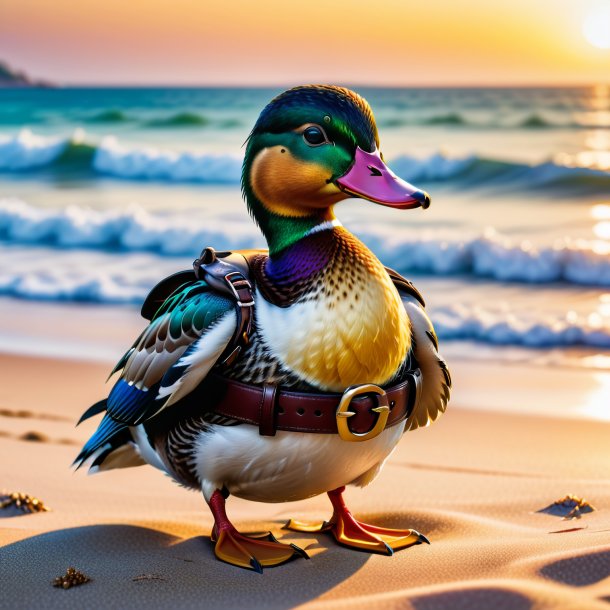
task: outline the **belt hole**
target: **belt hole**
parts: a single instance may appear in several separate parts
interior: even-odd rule
[[[320,410],[316,410],[315,409],[314,414],[316,417],[320,417],[322,416],[322,412]]]
[[[305,415],[304,414],[305,412],[303,408],[300,408],[296,411],[299,416]]]
[[[284,411],[283,407],[279,407],[278,410],[278,414],[282,415],[283,413],[284,415]]]

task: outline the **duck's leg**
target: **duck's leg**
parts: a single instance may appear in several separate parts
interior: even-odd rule
[[[391,555],[396,550],[423,543],[429,543],[428,539],[417,531],[410,529],[401,530],[386,528],[370,525],[357,521],[346,506],[342,495],[346,487],[341,487],[327,493],[334,510],[330,521],[319,524],[309,524],[293,520],[289,521],[285,527],[294,531],[307,532],[331,532],[336,540],[343,545],[366,551]]]
[[[260,537],[250,537],[239,533],[227,517],[225,506],[225,497],[220,490],[215,490],[209,499],[208,503],[215,520],[211,538],[215,545],[214,550],[216,557],[222,561],[244,568],[254,570],[262,574],[263,567],[269,567],[278,565],[298,556],[308,558],[307,553],[293,544],[284,544],[276,541],[271,534]]]

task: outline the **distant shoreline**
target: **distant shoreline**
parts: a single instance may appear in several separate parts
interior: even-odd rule
[[[50,83],[23,83],[19,82],[15,83],[8,83],[0,81],[0,90],[27,89],[56,89],[60,87]]]
[[[25,72],[14,69],[6,62],[0,60],[0,89],[6,89],[25,88],[29,89],[36,88],[46,89],[55,88],[56,85],[44,79],[33,79],[26,74]]]

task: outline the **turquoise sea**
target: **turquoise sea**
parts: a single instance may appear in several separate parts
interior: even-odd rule
[[[376,115],[384,157],[397,174],[432,194],[430,210],[395,211],[355,199],[337,205],[337,216],[390,266],[411,277],[422,291],[446,351],[472,357],[610,369],[610,91],[609,87],[524,89],[356,89],[369,100]],[[25,300],[63,301],[137,307],[157,279],[188,266],[205,245],[223,249],[265,245],[247,214],[238,188],[243,144],[260,110],[280,89],[64,89],[0,90],[0,298],[17,306]]]

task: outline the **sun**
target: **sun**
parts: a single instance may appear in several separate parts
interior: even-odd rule
[[[601,49],[610,49],[610,3],[606,6],[600,6],[593,9],[587,14],[583,22],[583,33],[588,42],[594,46]]]

